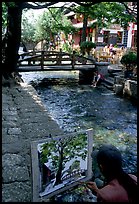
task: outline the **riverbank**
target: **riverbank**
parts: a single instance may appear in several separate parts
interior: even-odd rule
[[[2,202],[32,202],[32,186],[31,179],[32,181],[31,164],[31,142],[40,139],[46,138],[50,134],[54,136],[58,135],[63,133],[55,121],[52,119],[42,103],[35,90],[32,86],[28,85],[25,83],[15,83],[14,79],[11,79],[11,81],[7,83],[3,83],[2,90],[2,179]]]

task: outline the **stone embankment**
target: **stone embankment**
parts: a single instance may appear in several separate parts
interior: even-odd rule
[[[116,65],[109,65],[108,70],[106,67],[105,70],[105,75],[106,77],[104,82],[103,85],[112,90],[118,95],[122,95],[121,96],[130,98],[132,101],[132,99],[137,100],[137,77],[132,77],[132,79],[126,79],[124,78],[124,74],[122,70],[122,66]]]
[[[2,202],[32,202],[32,183],[31,160],[31,142],[37,140],[46,138],[50,134],[56,136],[63,133],[63,132],[56,123],[49,115],[47,111],[44,107],[34,88],[31,86],[24,83],[18,84],[11,80],[11,82],[3,83],[2,90]]]

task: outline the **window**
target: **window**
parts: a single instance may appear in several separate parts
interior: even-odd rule
[[[137,47],[137,30],[135,30],[134,33],[134,47]]]
[[[117,34],[117,43],[122,43],[122,36],[123,32],[118,31]]]
[[[124,30],[123,41],[124,46],[127,47],[128,34],[128,30]]]
[[[104,35],[103,42],[108,44],[109,36],[110,31],[104,31]]]

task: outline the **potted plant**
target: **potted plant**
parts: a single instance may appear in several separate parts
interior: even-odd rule
[[[133,74],[133,70],[137,65],[137,55],[136,53],[132,51],[129,51],[125,53],[122,57],[120,62],[122,63],[120,64],[123,64],[125,68],[124,73],[124,77],[127,78],[131,78]]]
[[[89,55],[92,48],[96,48],[96,44],[90,41],[83,41],[80,46],[80,48],[85,55],[85,53],[86,51],[88,55]]]

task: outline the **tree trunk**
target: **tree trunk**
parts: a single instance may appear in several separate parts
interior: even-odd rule
[[[56,180],[55,185],[57,185],[61,183],[62,183],[61,176],[62,178],[63,161],[63,147],[61,147],[61,149],[59,157],[59,163],[58,170],[56,176]]]
[[[81,42],[87,41],[86,40],[86,35],[87,23],[88,15],[84,14],[83,25],[82,34],[81,38]],[[84,49],[83,51],[82,49],[81,52],[84,56],[85,52]]]
[[[8,6],[8,22],[6,43],[7,45],[5,48],[5,59],[3,65],[3,69],[2,71],[5,76],[6,73],[6,75],[10,74],[9,75],[13,72],[16,71],[17,64],[18,58],[18,50],[20,45],[21,35],[21,21],[22,13],[21,4],[23,3],[18,2],[14,4],[16,5],[14,6]]]

